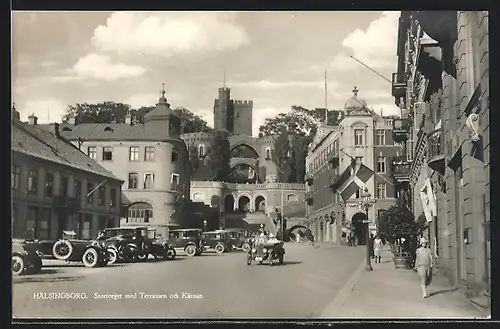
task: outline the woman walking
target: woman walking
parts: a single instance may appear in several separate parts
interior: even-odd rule
[[[381,238],[377,235],[374,240],[373,242],[373,246],[374,252],[375,263],[380,263],[381,261],[381,253],[383,245]]]
[[[420,242],[421,247],[417,249],[416,253],[415,268],[420,278],[423,297],[426,298],[430,296],[427,292],[427,288],[430,282],[432,276],[432,272],[433,262],[432,253],[431,249],[427,247],[427,240],[421,237]]]

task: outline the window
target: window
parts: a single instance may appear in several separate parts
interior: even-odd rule
[[[88,204],[92,204],[94,200],[93,195],[94,191],[94,185],[92,183],[88,183],[87,186],[87,202]]]
[[[198,147],[198,156],[200,157],[204,157],[205,155],[205,145],[201,144]]]
[[[28,174],[28,192],[35,193],[37,193],[38,177],[38,171],[36,170],[30,170]]]
[[[38,239],[42,240],[43,239],[49,239],[50,237],[50,227],[51,209],[49,208],[40,208],[40,216],[39,220],[37,224],[37,235]]]
[[[385,199],[386,197],[386,184],[384,183],[380,183],[382,184],[377,184],[377,198],[380,199]]]
[[[147,161],[155,161],[155,147],[151,146],[147,146],[146,148],[145,146],[145,151],[144,160]]]
[[[385,145],[385,130],[383,129],[377,129],[376,134],[377,141],[377,145]]]
[[[179,154],[177,150],[172,150],[171,157],[171,161],[172,163],[176,163],[178,160]]]
[[[81,228],[81,237],[83,240],[87,240],[91,239],[91,229],[92,215],[90,214],[86,214],[85,213],[84,218]]]
[[[89,146],[87,150],[87,155],[92,159],[96,160],[97,158],[97,148],[94,146]]]
[[[153,208],[151,204],[145,202],[142,202],[131,205],[129,208],[128,213],[127,223],[149,223],[153,218]]]
[[[20,171],[20,167],[16,165],[15,164],[12,168],[11,179],[12,188],[14,189],[18,189],[19,187]]]
[[[129,161],[139,161],[139,147],[137,146],[133,146],[129,148]]]
[[[110,191],[110,195],[109,206],[110,208],[114,208],[116,204],[117,195],[117,191],[116,188],[112,188]]]
[[[355,157],[356,163],[359,164],[363,164],[364,162],[364,157],[360,156],[356,156],[358,157]]]
[[[146,189],[154,189],[154,174],[152,173],[145,173],[144,176],[144,184],[143,188]]]
[[[44,193],[45,191],[45,196],[50,197],[54,196],[53,195],[54,185],[54,175],[51,173],[46,173],[45,182],[45,186]]]
[[[270,147],[266,147],[265,152],[266,157],[264,158],[267,160],[271,160],[271,149]]]
[[[363,129],[355,129],[355,144],[356,146],[363,145]]]
[[[180,181],[179,177],[180,178],[178,174],[173,173],[171,177],[171,190],[178,190]]]
[[[105,204],[105,192],[106,190],[104,185],[101,185],[98,189],[98,197],[97,195],[98,201],[98,205],[100,206],[104,206]]]
[[[69,181],[68,177],[63,177],[65,176],[61,177],[60,186],[60,190],[59,195],[64,196],[68,196],[68,187]]]
[[[128,189],[137,189],[138,187],[138,173],[129,173],[128,182]]]
[[[386,173],[386,158],[384,157],[378,157],[377,162],[377,172],[380,173]]]
[[[73,190],[74,194],[73,192],[74,197],[78,200],[81,200],[82,196],[82,186],[81,181],[77,180],[74,181]]]
[[[113,152],[113,148],[111,147],[103,147],[103,151],[102,158],[103,161],[111,161],[112,159]]]

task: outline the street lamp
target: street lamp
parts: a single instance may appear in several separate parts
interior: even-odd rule
[[[204,232],[208,231],[207,230],[207,220],[204,220],[203,222],[204,228]]]
[[[373,269],[371,263],[371,247],[369,241],[370,234],[369,229],[369,222],[368,216],[369,210],[374,203],[375,203],[375,199],[371,199],[371,195],[368,191],[368,188],[365,187],[364,191],[361,196],[362,200],[360,203],[360,207],[364,209],[366,214],[366,219],[362,222],[366,223],[365,235],[366,245],[366,265],[365,270],[368,271],[373,271]]]

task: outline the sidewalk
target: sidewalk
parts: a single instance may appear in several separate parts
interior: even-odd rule
[[[378,264],[372,262],[373,272],[364,271],[365,263],[360,264],[358,269],[332,302],[322,311],[321,318],[476,318],[483,318],[489,315],[482,313],[463,296],[448,287],[440,286],[437,279],[428,289],[430,297],[425,299],[422,296],[419,279],[416,273],[410,270],[395,270],[392,258],[392,254],[388,251],[383,251],[382,263]]]

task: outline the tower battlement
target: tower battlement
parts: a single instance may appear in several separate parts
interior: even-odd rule
[[[253,107],[253,101],[251,100],[235,100],[233,101],[235,105],[252,105]]]
[[[225,87],[221,87],[220,89],[219,87],[219,92],[229,92],[230,90],[230,88]]]

